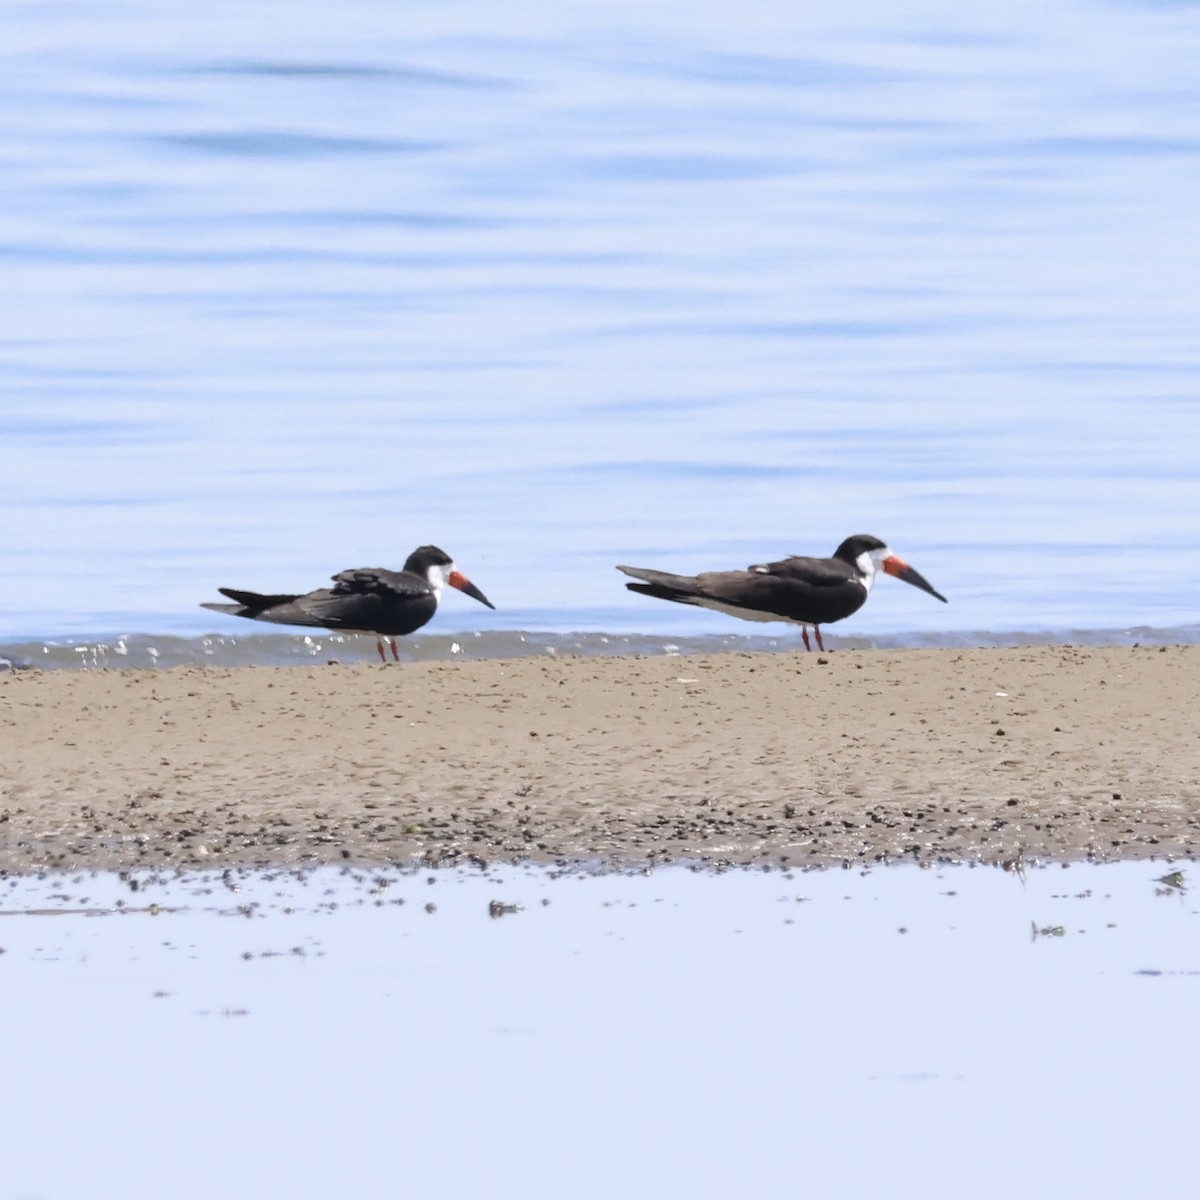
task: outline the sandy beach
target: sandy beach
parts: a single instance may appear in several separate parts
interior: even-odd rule
[[[320,862],[440,863],[521,859],[628,867],[678,861],[788,865],[954,860],[1012,864],[1027,860],[1194,856],[1200,837],[1200,647],[876,651],[629,658],[555,658],[381,666],[7,673],[0,677],[0,869],[182,867]]]

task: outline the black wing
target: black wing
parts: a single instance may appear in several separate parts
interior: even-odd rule
[[[343,571],[333,576],[334,587],[329,592],[336,596],[358,596],[377,595],[385,597],[408,597],[430,596],[434,594],[427,580],[409,572],[399,572],[381,568],[357,568]]]
[[[806,584],[815,588],[836,587],[858,578],[852,568],[834,559],[793,556],[770,563],[752,565],[747,569],[753,573]]]

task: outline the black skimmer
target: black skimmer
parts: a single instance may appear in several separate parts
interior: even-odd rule
[[[397,662],[396,636],[407,635],[426,624],[436,611],[445,583],[463,592],[490,608],[495,607],[440,548],[428,545],[420,547],[409,556],[401,572],[378,568],[349,569],[332,576],[334,586],[299,595],[289,594],[267,595],[221,587],[219,591],[236,604],[204,603],[202,607],[227,614],[267,622],[376,634],[380,660],[387,661],[384,649],[385,637]]]
[[[750,566],[747,570],[705,572],[695,576],[682,576],[654,570],[622,566],[617,569],[641,581],[625,585],[632,591],[675,602],[704,607],[751,621],[787,621],[800,624],[806,649],[811,650],[807,627],[812,627],[819,649],[825,650],[819,625],[838,621],[856,612],[865,603],[879,569],[946,601],[925,578],[891,551],[884,541],[870,535],[860,534],[845,539],[830,558],[791,557],[775,562]]]

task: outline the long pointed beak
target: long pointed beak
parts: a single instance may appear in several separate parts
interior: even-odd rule
[[[928,593],[944,603],[948,603],[945,597],[935,590],[929,582],[918,572],[897,556],[893,555],[883,560],[882,566],[887,573]]]
[[[464,574],[456,570],[451,572],[447,578],[449,585],[461,591],[494,610],[496,608],[486,597]]]

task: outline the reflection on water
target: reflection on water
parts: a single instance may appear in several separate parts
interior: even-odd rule
[[[693,873],[680,868],[629,876],[512,869],[475,873],[350,869],[170,877],[87,875],[0,879],[0,977],[7,1003],[0,1116],[8,1147],[0,1197],[103,1194],[191,1196],[284,1194],[312,1197],[378,1189],[500,1196],[727,1195],[946,1196],[1010,1197],[1015,1179],[1053,1181],[1056,1196],[1144,1195],[1146,1178],[1182,1178],[1190,1160],[1192,1109],[1179,1098],[1200,1062],[1193,1033],[1200,965],[1191,864],[1140,863],[1003,872],[993,869]],[[63,1122],[70,1121],[71,1154],[62,1154]]]

